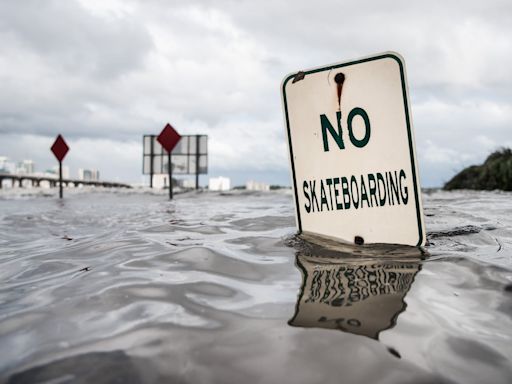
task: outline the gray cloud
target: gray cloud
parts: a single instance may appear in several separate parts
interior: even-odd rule
[[[284,183],[288,183],[286,151],[279,86],[282,79],[289,72],[388,50],[396,50],[406,58],[419,160],[423,185],[438,185],[463,166],[482,160],[489,151],[501,145],[511,145],[510,127],[512,122],[512,41],[512,7],[508,1],[432,1],[428,2],[324,1],[317,3],[302,1],[282,1],[256,2],[227,0],[205,1],[123,1],[86,0],[80,1],[47,1],[1,2],[0,7],[0,44],[3,52],[0,58],[0,153],[17,159],[16,140],[31,146],[34,152],[47,152],[46,142],[60,132],[73,142],[77,166],[92,156],[96,159],[110,157],[109,148],[115,148],[122,161],[95,162],[105,176],[140,180],[140,154],[136,149],[143,133],[157,133],[168,120],[184,134],[205,133],[210,135],[212,173],[251,174],[282,174]],[[39,156],[42,167],[46,164],[45,156]]]
[[[100,18],[89,13],[76,1],[59,1],[53,0],[42,2],[34,0],[19,2],[1,2],[0,9],[2,20],[0,30],[7,39],[20,50],[28,53],[41,61],[41,65],[51,66],[55,73],[63,72],[71,77],[86,76],[95,78],[99,81],[109,81],[141,66],[148,51],[152,47],[152,42],[145,28],[140,23],[126,18],[114,20]]]

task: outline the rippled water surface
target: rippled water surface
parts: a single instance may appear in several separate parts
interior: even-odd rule
[[[422,249],[399,247],[342,246],[294,236],[295,224],[291,193],[284,192],[260,193],[187,193],[167,202],[165,195],[138,191],[76,191],[61,201],[49,196],[0,195],[0,382],[25,383],[107,382],[260,383],[407,383],[415,382],[512,383],[512,194],[492,192],[424,193],[425,216],[430,245]]]

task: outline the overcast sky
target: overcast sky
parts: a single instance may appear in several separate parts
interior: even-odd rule
[[[464,166],[483,161],[490,151],[501,146],[512,146],[512,1],[360,1],[262,1],[222,0],[209,1],[105,0],[0,0],[0,154],[15,160],[34,159],[38,171],[56,164],[49,150],[56,135],[62,133],[71,147],[66,161],[75,177],[78,167],[99,169],[103,179],[141,182],[142,135],[160,131],[168,121],[182,134],[209,134],[210,176],[229,175],[235,184],[242,184],[249,179],[289,185],[290,179],[279,85],[286,73],[391,50],[401,53],[406,61],[422,186],[439,186]]]

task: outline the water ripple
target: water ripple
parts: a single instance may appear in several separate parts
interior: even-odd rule
[[[172,203],[161,193],[100,191],[71,193],[62,203],[45,197],[0,200],[0,381],[21,382],[52,381],[109,382],[115,379],[125,382],[339,382],[339,378],[355,383],[403,383],[414,382],[509,383],[512,377],[512,296],[509,288],[512,283],[512,207],[509,193],[432,192],[423,197],[430,245],[424,248],[385,246],[350,247],[306,236],[296,237],[294,211],[290,193],[191,193],[178,196]]]

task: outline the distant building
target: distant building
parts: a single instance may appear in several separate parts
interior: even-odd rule
[[[100,174],[98,170],[90,169],[84,169],[80,168],[78,171],[79,176],[79,180],[86,181],[99,181],[100,177]]]
[[[195,180],[193,179],[178,179],[178,186],[188,189],[193,188],[195,188]]]
[[[4,156],[0,156],[0,173],[5,173],[14,174],[16,171],[16,167],[15,163],[10,161],[8,157]]]
[[[70,170],[68,166],[62,166],[62,177],[65,179],[69,179],[70,177]],[[52,173],[58,176],[59,174],[59,166],[54,166],[50,171],[50,173]]]
[[[17,168],[16,173],[21,174],[33,174],[35,171],[35,165],[33,161],[31,160],[22,160],[24,161],[18,163],[18,167]]]
[[[208,186],[209,190],[214,191],[225,191],[230,190],[230,185],[231,183],[229,178],[222,177],[218,177],[216,178],[211,178],[210,177]]]
[[[169,178],[168,175],[160,174],[155,174],[157,175],[153,175],[153,188],[168,188],[169,182],[168,183]]]
[[[257,191],[269,191],[271,186],[265,183],[253,181],[248,181],[246,184],[246,190]]]

